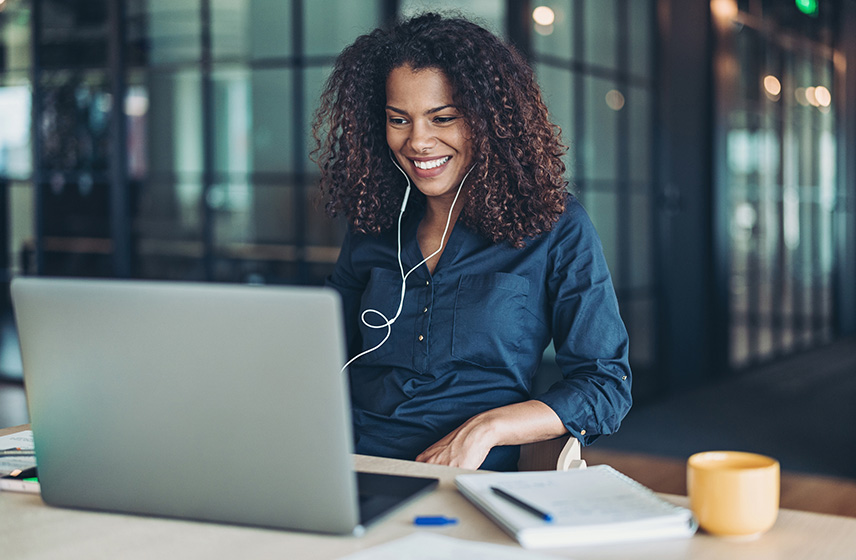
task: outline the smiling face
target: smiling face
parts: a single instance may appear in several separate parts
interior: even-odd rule
[[[406,171],[414,185],[427,197],[453,198],[472,161],[472,142],[468,136],[469,130],[460,112],[455,105],[452,87],[445,75],[439,69],[429,68],[414,70],[408,66],[400,66],[391,71],[387,80],[386,129],[387,142],[400,166]]]

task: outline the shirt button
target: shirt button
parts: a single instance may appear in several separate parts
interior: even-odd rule
[[[622,380],[626,380],[627,378],[626,374],[625,376],[622,377]]]
[[[585,435],[586,434],[586,430],[584,429],[580,431],[581,436],[582,435]]]
[[[426,286],[430,285],[430,280],[426,280]]]
[[[423,309],[423,313],[427,313],[428,309],[428,307],[426,307]]]
[[[420,334],[418,337],[419,342],[424,340],[424,336]]]

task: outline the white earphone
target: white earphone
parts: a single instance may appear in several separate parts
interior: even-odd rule
[[[401,257],[401,224],[411,190],[411,184],[408,174],[400,167],[390,150],[390,157],[395,166],[404,176],[407,182],[398,220],[397,233],[397,257],[402,279],[401,291],[399,305],[395,315],[392,319],[388,319],[382,312],[370,308],[363,311],[360,316],[362,323],[368,327],[374,329],[387,328],[387,333],[379,344],[358,354],[349,360],[342,368],[342,373],[355,360],[380,348],[388,339],[391,334],[391,327],[401,314],[406,291],[406,280],[408,276],[426,262],[442,251],[444,241],[450,226],[453,209],[461,192],[463,185],[474,166],[469,169],[462,179],[452,203],[438,249],[405,273]],[[370,324],[366,319],[367,313],[373,313],[381,317],[384,323],[377,325]]]

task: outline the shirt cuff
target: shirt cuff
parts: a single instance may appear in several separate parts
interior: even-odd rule
[[[594,442],[599,435],[592,425],[596,417],[595,412],[588,400],[577,396],[569,398],[552,391],[548,391],[534,399],[546,404],[556,413],[569,433],[580,441],[581,445],[585,446]]]

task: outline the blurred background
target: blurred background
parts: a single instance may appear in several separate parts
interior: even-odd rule
[[[568,178],[599,230],[630,336],[636,407],[613,445],[650,449],[653,433],[658,452],[680,454],[706,443],[766,449],[774,434],[808,443],[829,433],[844,445],[817,445],[810,458],[795,457],[787,466],[856,477],[856,444],[854,408],[856,360],[856,0],[0,0],[0,379],[0,426],[26,422],[19,358],[7,284],[14,275],[116,277],[271,284],[320,284],[333,268],[345,224],[327,218],[316,200],[317,170],[307,156],[313,143],[309,127],[321,88],[337,54],[357,36],[394,19],[427,10],[457,10],[513,43],[534,66],[553,118],[569,146]],[[674,406],[731,418],[732,425],[711,427],[709,439]],[[774,425],[770,433],[746,428],[761,416]],[[753,433],[752,440],[716,439],[724,434]],[[781,379],[790,382],[785,396],[757,391],[782,390]],[[693,428],[680,441],[680,426]]]

